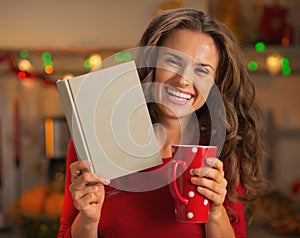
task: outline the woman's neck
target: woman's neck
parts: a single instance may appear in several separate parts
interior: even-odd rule
[[[167,119],[161,120],[156,124],[154,126],[155,131],[158,143],[159,143],[161,156],[164,158],[168,158],[172,156],[172,145],[177,144],[182,144],[186,143],[185,134],[187,134],[187,130],[189,121],[189,118],[185,118],[183,119],[171,119],[165,120]]]

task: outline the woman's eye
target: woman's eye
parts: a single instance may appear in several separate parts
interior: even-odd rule
[[[172,58],[168,58],[164,60],[166,61],[166,62],[171,65],[176,66],[181,66],[180,62],[177,60]]]
[[[209,73],[206,69],[202,67],[199,67],[195,69],[195,72],[199,74],[204,74],[202,73],[207,74]]]

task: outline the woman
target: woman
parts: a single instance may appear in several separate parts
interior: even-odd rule
[[[69,147],[67,165],[71,170],[67,170],[65,200],[58,237],[114,237],[200,237],[246,237],[246,220],[244,214],[249,215],[251,203],[258,194],[263,183],[260,171],[260,164],[262,157],[262,140],[260,130],[260,115],[254,100],[254,88],[251,82],[234,38],[224,25],[197,9],[178,9],[166,11],[154,18],[142,36],[139,47],[152,46],[159,47],[150,58],[155,60],[154,64],[139,70],[142,83],[153,82],[148,90],[153,100],[149,104],[149,110],[153,123],[158,123],[164,127],[165,135],[161,149],[161,154],[165,165],[172,157],[171,144],[180,144],[185,135],[199,136],[198,144],[209,144],[215,132],[210,117],[218,115],[218,108],[210,109],[206,102],[213,96],[212,89],[216,87],[222,99],[226,114],[224,118],[225,133],[223,148],[218,158],[206,162],[213,167],[204,177],[199,176],[201,171],[195,169],[195,175],[191,180],[199,193],[211,200],[211,208],[208,222],[203,224],[176,222],[174,212],[174,203],[167,185],[151,191],[139,192],[118,191],[108,186],[109,182],[101,176],[90,172],[80,173],[91,165],[87,162],[78,161],[72,141]],[[200,131],[189,130],[189,121],[194,111],[198,118]]]

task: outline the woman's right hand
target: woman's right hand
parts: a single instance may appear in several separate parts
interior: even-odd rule
[[[86,222],[91,223],[98,223],[100,218],[101,211],[105,196],[105,192],[104,185],[108,185],[110,181],[99,175],[89,172],[88,168],[91,167],[91,163],[88,161],[76,161],[70,165],[71,179],[71,183],[69,187],[74,203],[75,208],[77,209]]]

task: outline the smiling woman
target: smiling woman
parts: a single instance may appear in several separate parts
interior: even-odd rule
[[[141,237],[148,238],[152,237],[163,238],[167,237],[182,238],[246,237],[246,215],[250,214],[253,199],[260,195],[264,184],[260,171],[263,148],[261,133],[260,112],[254,100],[254,87],[248,74],[246,66],[242,59],[237,42],[225,26],[200,10],[183,8],[163,12],[154,18],[143,34],[139,44],[142,52],[137,61],[142,86],[146,85],[145,96],[151,99],[147,103],[153,126],[159,125],[155,131],[158,141],[162,141],[160,152],[163,161],[162,165],[152,168],[151,171],[158,171],[162,168],[168,168],[172,159],[172,145],[184,144],[201,145],[218,145],[217,158],[210,158],[204,162],[211,167],[205,175],[199,173],[195,174],[186,182],[194,186],[194,194],[201,195],[211,202],[209,220],[205,223],[177,222],[174,213],[175,205],[167,185],[147,191],[143,189],[144,184],[135,180],[135,174],[112,182],[138,184],[134,193],[113,188],[103,176],[89,172],[81,173],[87,166],[84,162],[78,160],[72,140],[69,147],[65,199],[59,237],[95,237],[114,238]],[[167,178],[170,170],[162,170],[166,173],[160,173],[155,176],[144,178],[146,184],[149,180],[162,180]],[[194,171],[201,171],[201,168],[194,168]],[[142,177],[148,171],[141,171]],[[93,182],[94,186],[86,186]]]
[[[169,34],[171,35],[162,42],[162,48],[159,49],[154,82],[160,84],[161,88],[160,90],[154,90],[157,92],[152,92],[154,98],[156,102],[159,102],[159,107],[162,112],[168,111],[170,109],[176,113],[176,117],[180,117],[185,116],[184,111],[187,110],[186,115],[199,109],[205,102],[212,86],[214,82],[214,77],[216,73],[216,69],[218,64],[218,52],[215,44],[212,38],[203,33],[186,30],[179,30]],[[183,110],[182,106],[188,104],[189,108]],[[175,105],[180,105],[181,107],[175,107]],[[168,109],[164,109],[165,105]]]

